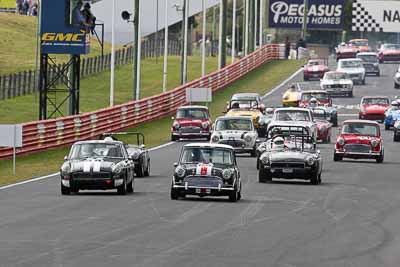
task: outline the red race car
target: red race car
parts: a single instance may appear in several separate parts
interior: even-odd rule
[[[326,59],[312,59],[308,61],[308,62],[304,67],[303,71],[304,77],[304,81],[307,81],[311,79],[322,79],[325,73],[329,71],[328,64],[328,60]]]
[[[384,63],[386,61],[400,61],[400,45],[398,44],[382,44],[380,48],[378,54],[379,61],[380,63]]]
[[[344,158],[361,159],[375,159],[377,163],[382,163],[384,159],[384,151],[383,142],[379,125],[377,122],[364,120],[348,120],[343,123],[340,135],[337,139],[334,152],[334,161],[340,161]]]
[[[390,107],[390,100],[388,97],[384,96],[366,96],[362,98],[360,105],[359,119],[372,120],[377,120],[383,122],[385,118],[385,114],[386,110]]]
[[[212,123],[209,112],[208,108],[204,106],[182,106],[177,110],[176,117],[171,117],[174,121],[171,130],[171,141],[177,141],[183,138],[205,138],[210,141]]]
[[[332,129],[332,125],[333,124],[328,121],[329,117],[327,113],[324,108],[320,108],[316,107],[318,108],[312,108],[312,112],[315,122],[317,126],[317,140],[321,141],[324,143],[330,143],[331,139]]]
[[[371,47],[369,46],[368,39],[353,39],[348,42],[348,45],[353,47],[357,49],[357,53],[362,52],[368,52],[372,51]]]
[[[340,59],[352,58],[356,58],[356,56],[359,51],[356,47],[352,46],[344,45],[340,45],[336,50],[336,57],[337,61]]]

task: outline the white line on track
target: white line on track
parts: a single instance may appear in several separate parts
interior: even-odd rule
[[[266,94],[263,96],[263,100],[264,99],[272,94],[276,91],[280,89],[287,83],[300,73],[303,69],[304,68],[301,68],[298,70],[280,84],[271,90]]]
[[[31,179],[16,183],[7,185],[5,186],[1,186],[0,189],[1,190],[7,189],[22,185],[29,183],[40,181],[42,180],[51,178],[60,174],[59,173],[58,171],[57,173],[55,173],[39,177]],[[176,142],[168,142],[170,143],[163,144],[149,149],[149,151],[154,151],[171,145],[175,143]]]

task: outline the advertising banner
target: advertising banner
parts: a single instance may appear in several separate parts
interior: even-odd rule
[[[89,39],[88,28],[79,24],[79,22],[73,22],[81,18],[80,7],[77,6],[76,1],[70,0],[41,0],[41,30],[40,34],[41,38],[41,53],[48,54],[72,54],[76,55],[89,53]]]
[[[355,31],[382,32],[400,32],[400,1],[389,1],[353,0],[352,25],[352,30]]]
[[[308,12],[307,27],[309,30],[316,29],[323,29],[342,30],[344,23],[344,4],[345,0],[308,0]],[[270,0],[269,15],[269,27],[274,28],[280,28],[301,29],[303,25],[304,9],[304,0]]]

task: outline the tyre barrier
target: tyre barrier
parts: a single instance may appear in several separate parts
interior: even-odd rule
[[[171,115],[175,113],[179,106],[186,104],[186,88],[207,87],[211,88],[213,92],[223,88],[270,60],[283,59],[284,57],[285,46],[280,44],[267,44],[259,49],[222,69],[211,73],[203,77],[187,83],[167,92],[157,95],[136,101],[133,101],[107,108],[105,108],[92,112],[46,120],[23,123],[23,146],[17,149],[17,155],[21,155],[43,151],[48,149],[70,145],[77,141],[93,139],[105,132],[113,132]],[[12,148],[0,148],[0,159],[11,158],[13,154]]]

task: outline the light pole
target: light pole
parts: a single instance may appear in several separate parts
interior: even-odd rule
[[[245,0],[245,33],[245,57],[248,53],[249,41],[249,0]]]
[[[259,16],[259,46],[262,47],[263,45],[263,14],[264,12],[263,7],[264,9],[263,1],[265,0],[260,0],[259,11],[260,9]]]
[[[163,92],[165,93],[167,90],[167,76],[168,72],[167,68],[168,60],[168,25],[168,0],[165,0],[165,22],[164,31],[165,35],[164,38],[164,53],[163,80]]]
[[[233,8],[232,13],[233,11],[232,26],[232,37],[231,44],[232,42],[231,57],[231,63],[234,63],[235,59],[236,49],[236,0],[233,0]]]
[[[177,12],[183,11],[182,24],[182,43],[181,64],[181,85],[186,83],[187,77],[187,50],[188,26],[187,3],[188,0],[183,0],[183,5],[182,9],[179,4],[175,4],[174,7],[175,7]]]
[[[206,73],[206,9],[207,11],[206,7],[205,0],[202,0],[202,12],[203,16],[202,21],[202,59],[202,75],[203,77]]]
[[[258,49],[257,48],[257,37],[258,33],[257,35],[258,29],[257,25],[258,9],[258,0],[254,0],[255,4],[254,5],[254,50]]]
[[[304,9],[303,20],[302,35],[301,35],[304,41],[306,39],[307,27],[308,11],[308,0],[304,0]]]
[[[112,0],[112,15],[111,13],[112,19],[112,30],[111,37],[112,41],[110,42],[112,43],[111,48],[111,64],[110,69],[111,67],[110,84],[110,100],[109,98],[110,103],[110,107],[112,107],[114,104],[114,91],[115,71],[115,10],[116,0]]]

